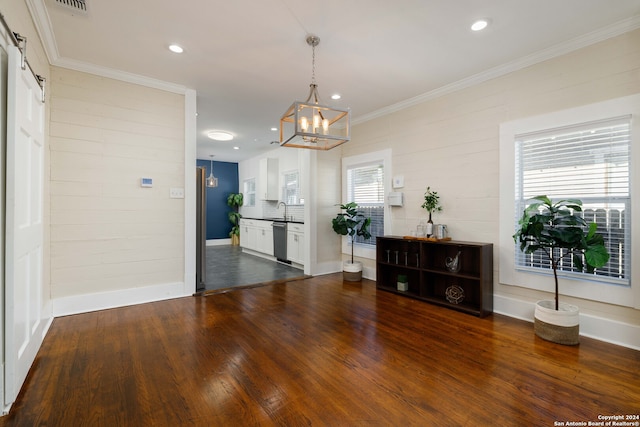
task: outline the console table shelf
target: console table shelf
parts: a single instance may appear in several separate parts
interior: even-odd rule
[[[437,242],[414,240],[402,237],[386,236],[377,238],[377,288],[405,296],[422,300],[481,317],[488,315],[493,311],[493,245],[489,243],[480,243],[456,241],[441,241]],[[398,285],[399,278],[406,280],[407,290],[399,290]]]

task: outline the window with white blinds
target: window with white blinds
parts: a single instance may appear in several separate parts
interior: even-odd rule
[[[251,178],[243,181],[244,187],[244,194],[243,196],[244,202],[243,206],[251,207],[255,206],[255,202],[256,198],[255,195],[256,189],[255,178]]]
[[[370,239],[365,240],[361,237],[356,237],[355,242],[360,244],[371,245],[375,246],[375,237],[384,235],[384,166],[382,161],[364,165],[351,166],[347,168],[347,202],[356,202],[358,205],[358,211],[368,217],[371,217],[371,224],[369,230],[372,236]]]
[[[608,264],[598,269],[590,279],[625,285],[629,284],[631,236],[630,205],[630,168],[631,116],[626,116],[516,136],[515,147],[515,201],[516,223],[530,198],[540,195],[546,195],[554,201],[562,199],[580,199],[583,203],[583,215],[586,221],[598,223],[598,232],[603,236],[611,257]],[[522,268],[551,269],[548,259],[540,253],[523,254],[516,245],[516,266]],[[570,257],[566,257],[560,269],[563,276],[586,275],[575,271]]]
[[[300,190],[299,175],[298,171],[291,171],[283,173],[283,180],[284,184],[283,189],[283,196],[282,200],[288,205],[296,205],[301,204],[300,199]]]

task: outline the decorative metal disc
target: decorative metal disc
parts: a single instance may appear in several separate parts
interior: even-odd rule
[[[463,288],[457,285],[452,285],[447,288],[445,293],[447,301],[453,304],[458,304],[463,301],[465,297]]]

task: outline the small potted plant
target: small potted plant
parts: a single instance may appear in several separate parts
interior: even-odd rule
[[[580,271],[586,270],[591,273],[597,268],[604,266],[609,261],[609,255],[605,246],[603,237],[597,233],[597,223],[586,223],[583,217],[574,215],[575,212],[582,212],[582,201],[573,199],[553,202],[545,195],[532,198],[535,202],[525,209],[519,223],[519,228],[513,237],[515,242],[520,244],[520,250],[527,254],[542,251],[550,261],[555,281],[555,301],[538,301],[535,308],[534,319],[535,334],[544,339],[562,344],[574,345],[579,343],[579,310],[577,306],[558,302],[559,289],[557,271],[560,261],[566,257],[571,257],[575,268]]]
[[[239,239],[240,233],[240,226],[239,224],[241,216],[239,212],[239,208],[243,203],[243,193],[230,193],[227,199],[227,205],[231,207],[232,211],[228,212],[228,218],[232,225],[231,231],[228,233],[232,240],[232,245],[239,245],[240,241]]]
[[[362,263],[358,261],[354,261],[354,240],[356,236],[360,236],[366,239],[370,239],[371,235],[368,229],[371,223],[371,218],[365,216],[357,211],[357,205],[354,201],[346,204],[340,205],[341,212],[332,220],[332,225],[333,229],[337,234],[351,237],[351,260],[343,262],[343,277],[345,281],[360,281],[362,277]]]
[[[424,195],[424,203],[420,206],[429,212],[429,216],[425,232],[428,238],[433,234],[433,228],[432,213],[442,211],[442,206],[440,205],[439,196],[436,191],[431,191],[428,186]]]

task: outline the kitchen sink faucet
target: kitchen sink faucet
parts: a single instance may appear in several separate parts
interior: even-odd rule
[[[284,220],[286,221],[288,220],[287,215],[287,204],[284,202],[280,202],[277,207],[279,210],[279,208],[282,204],[284,207]]]

